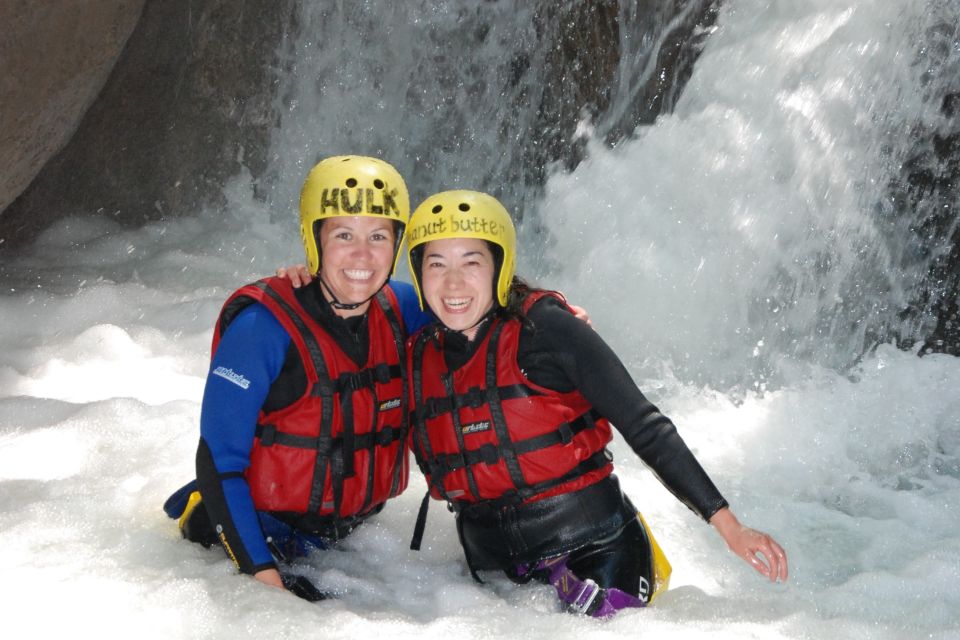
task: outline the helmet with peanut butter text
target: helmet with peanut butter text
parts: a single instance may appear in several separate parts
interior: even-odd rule
[[[455,190],[434,194],[421,203],[411,216],[407,231],[408,255],[415,288],[420,300],[421,308],[425,308],[422,290],[422,258],[425,244],[431,241],[453,238],[474,238],[484,240],[500,249],[498,272],[494,275],[495,296],[501,307],[506,306],[515,269],[516,245],[516,232],[510,214],[496,198],[481,192],[462,190]]]
[[[320,268],[320,258],[319,227],[323,220],[339,216],[364,216],[382,218],[395,222],[396,232],[392,273],[396,268],[404,232],[410,213],[409,197],[406,185],[398,171],[390,164],[377,158],[352,155],[326,158],[313,167],[303,185],[300,198],[301,233],[309,269],[311,274],[316,274]]]

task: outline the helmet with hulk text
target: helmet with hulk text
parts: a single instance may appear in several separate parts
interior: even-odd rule
[[[409,198],[407,188],[399,172],[390,164],[377,158],[351,155],[326,158],[313,167],[303,185],[300,198],[301,235],[310,273],[315,274],[319,271],[321,262],[319,235],[319,228],[323,220],[339,216],[367,216],[387,219],[396,223],[396,234],[393,265],[391,275],[396,268],[401,244],[410,212]]]

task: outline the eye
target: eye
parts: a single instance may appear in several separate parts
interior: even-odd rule
[[[352,236],[350,232],[346,231],[340,231],[336,233],[334,237],[341,240],[350,240]]]

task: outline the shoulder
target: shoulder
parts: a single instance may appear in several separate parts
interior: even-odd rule
[[[386,288],[392,291],[398,302],[402,304],[407,301],[411,301],[418,302],[416,291],[412,284],[391,279]]]
[[[534,324],[546,323],[548,325],[568,326],[571,322],[587,326],[576,318],[564,299],[557,294],[550,292],[545,295],[540,296],[529,305],[526,315]]]
[[[229,298],[231,300],[238,298],[247,298],[255,300],[260,300],[266,295],[268,290],[272,290],[285,297],[291,295],[294,290],[289,280],[273,276],[264,278],[247,284],[234,291]]]
[[[290,337],[287,331],[271,310],[258,302],[252,302],[239,311],[234,317],[226,328],[221,341],[221,347],[226,343],[232,346],[248,346],[252,344],[274,344],[285,348],[289,342]]]

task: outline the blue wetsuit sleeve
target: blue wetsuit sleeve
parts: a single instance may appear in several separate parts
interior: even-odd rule
[[[262,305],[252,304],[239,313],[225,331],[212,360],[205,387],[201,410],[201,441],[197,459],[197,478],[203,500],[214,526],[222,525],[223,539],[231,556],[243,572],[252,573],[275,565],[263,535],[247,481],[242,475],[249,465],[258,415],[271,386],[281,371],[290,342],[290,336],[275,317]]]
[[[433,322],[435,318],[431,313],[420,309],[419,300],[413,285],[405,282],[391,281],[390,285],[397,297],[405,327],[408,335],[413,335],[422,327]]]

